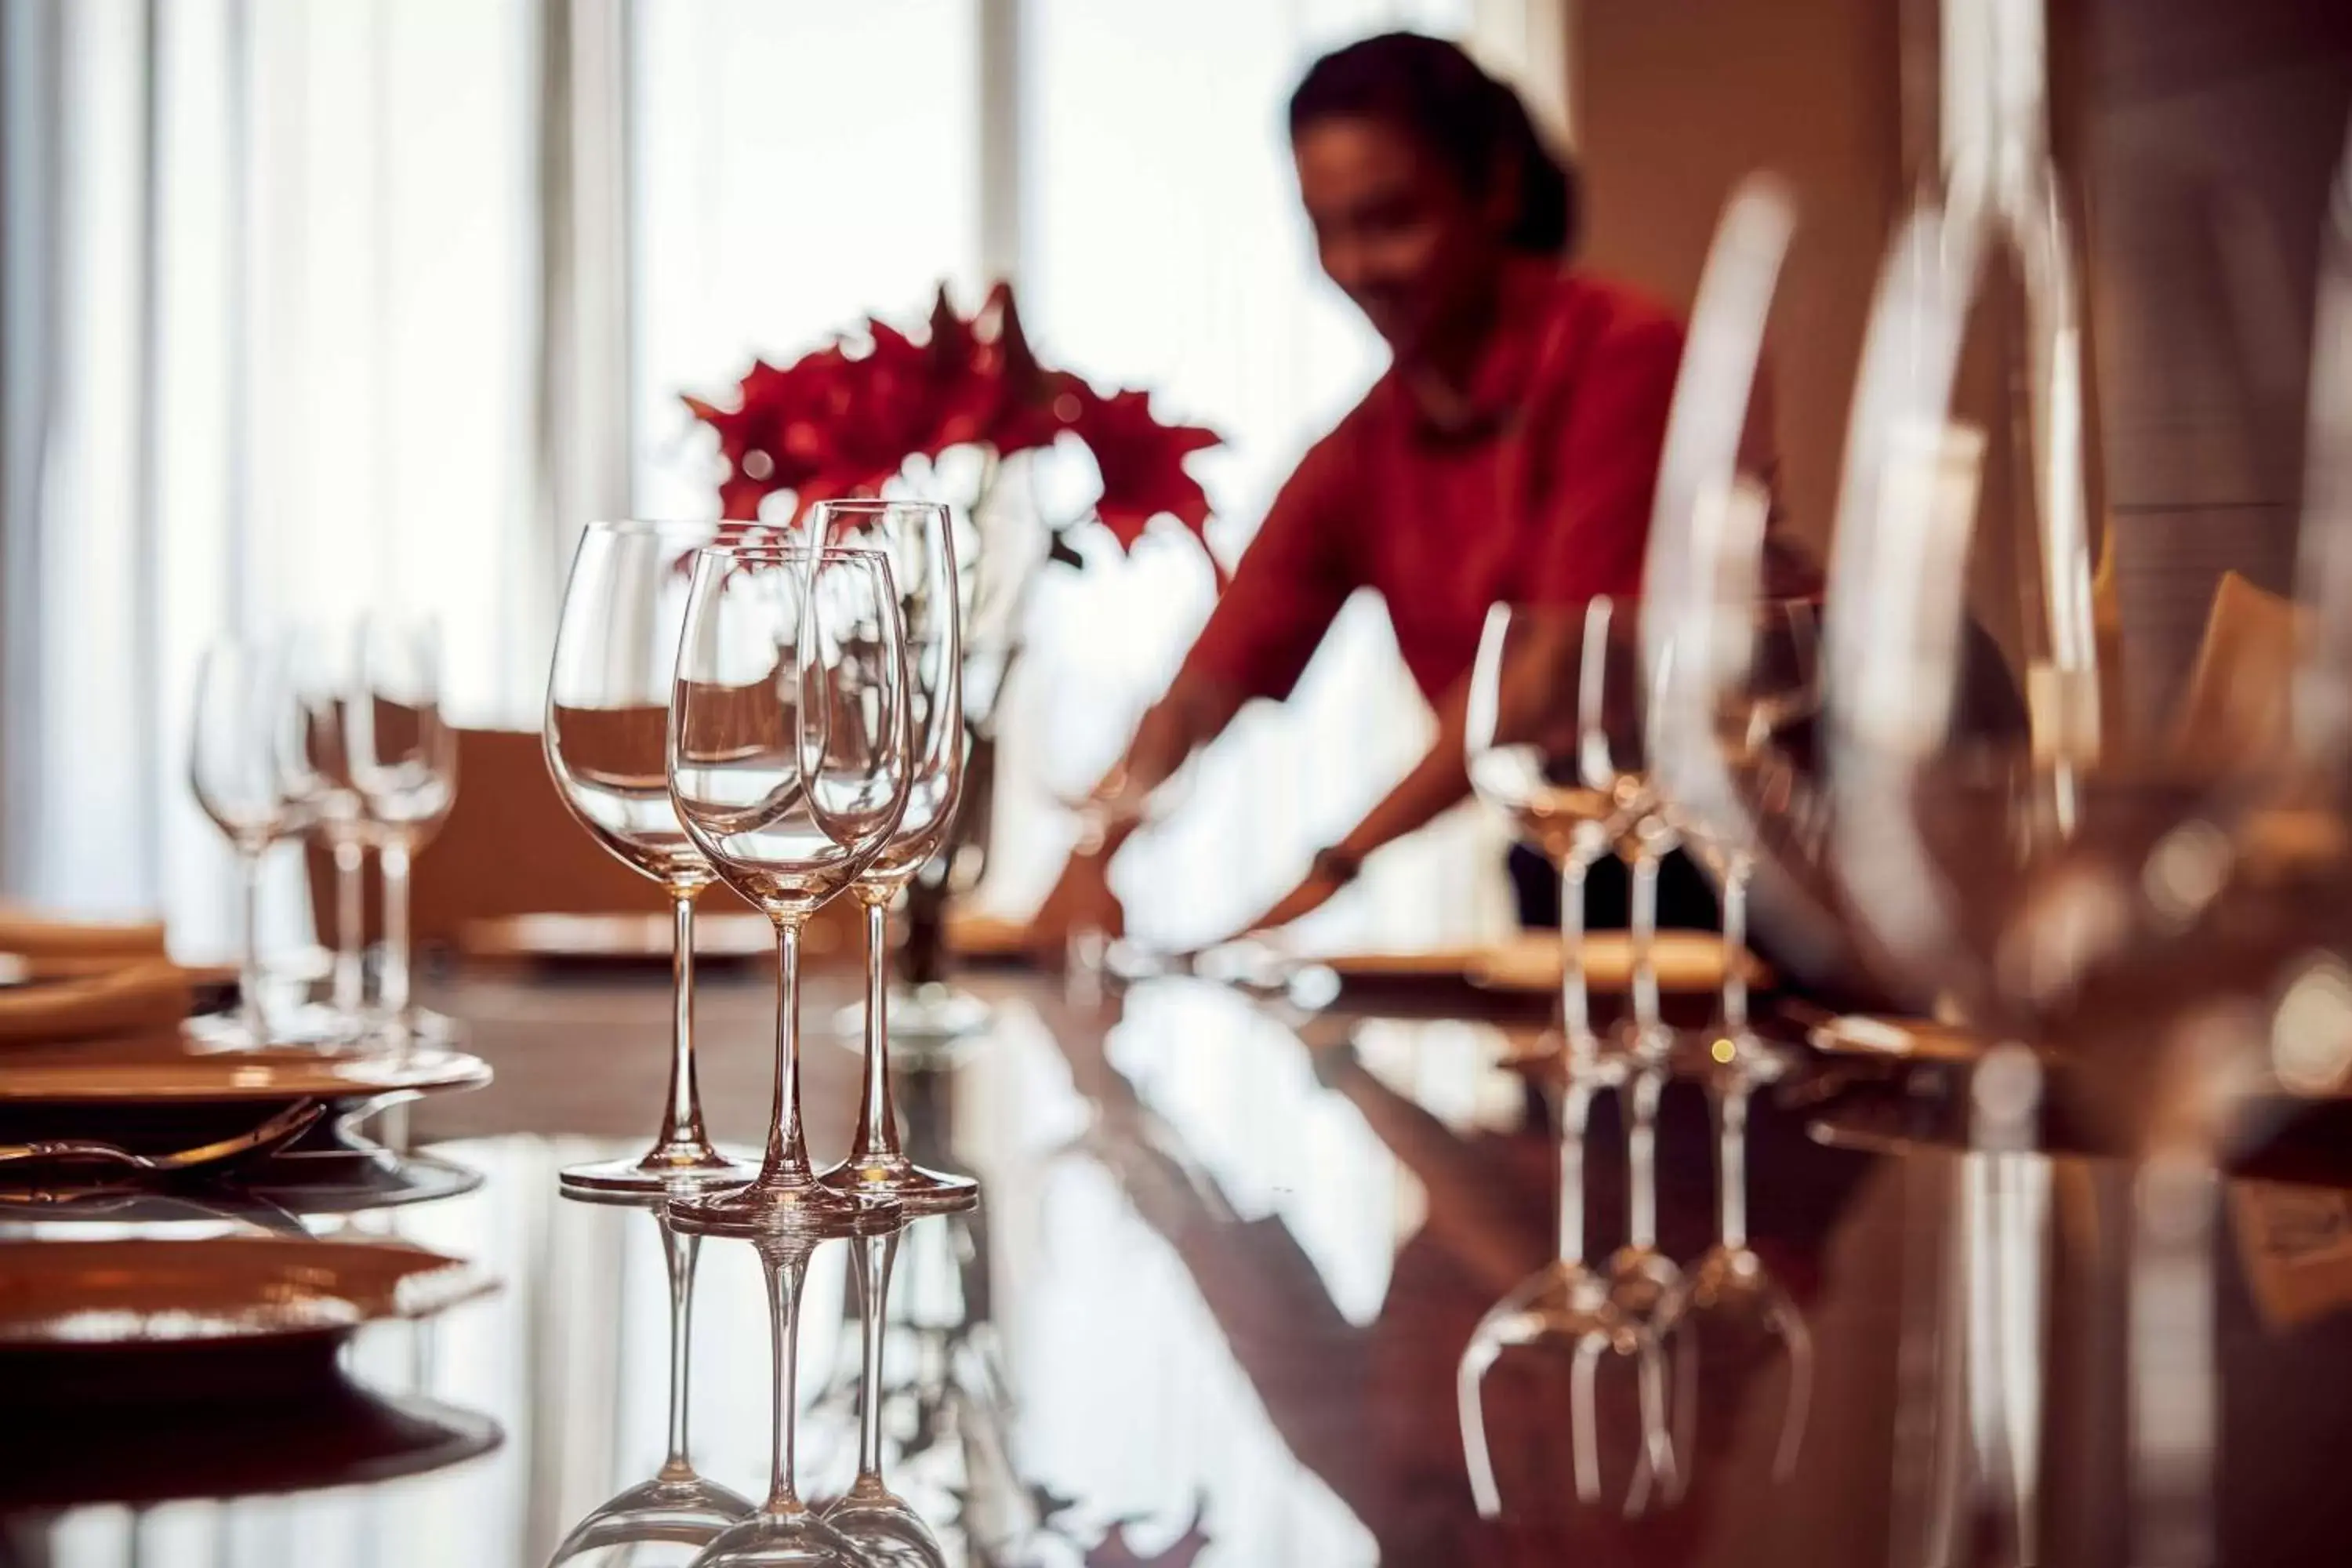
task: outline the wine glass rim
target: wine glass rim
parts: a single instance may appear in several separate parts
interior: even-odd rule
[[[850,497],[822,500],[812,504],[810,511],[887,511],[897,510],[921,510],[940,512],[948,511],[948,503],[919,498],[872,498]]]
[[[819,546],[800,541],[778,544],[716,541],[698,547],[698,554],[740,558],[749,557],[784,560],[821,559],[879,561],[887,564],[890,558],[888,551],[874,547],[833,544]]]

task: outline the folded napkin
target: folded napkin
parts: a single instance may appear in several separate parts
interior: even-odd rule
[[[1499,991],[1544,991],[1559,986],[1563,974],[1559,936],[1549,931],[1528,931],[1473,955],[1464,970],[1473,984]],[[1659,988],[1664,992],[1698,992],[1717,989],[1724,980],[1726,947],[1719,936],[1705,931],[1664,931],[1655,934],[1651,958]],[[1596,993],[1630,991],[1633,979],[1634,948],[1629,932],[1608,931],[1587,933],[1581,947],[1586,986]],[[1750,953],[1744,967],[1748,984],[1759,987],[1770,984],[1770,972]]]
[[[45,961],[163,959],[166,952],[164,926],[159,921],[118,922],[88,921],[44,914],[18,906],[0,905],[0,952],[18,955],[36,963]]]
[[[190,973],[163,957],[126,960],[87,973],[0,988],[0,1045],[28,1045],[82,1040],[174,1028],[187,1015],[191,998]]]

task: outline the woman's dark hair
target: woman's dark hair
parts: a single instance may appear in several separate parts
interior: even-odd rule
[[[1561,255],[1574,247],[1579,225],[1578,186],[1573,168],[1546,145],[1515,91],[1486,72],[1454,44],[1425,36],[1399,32],[1369,37],[1323,56],[1310,68],[1289,100],[1288,125],[1293,140],[1318,121],[1343,117],[1381,119],[1401,126],[1454,169],[1470,191],[1484,194],[1507,174],[1517,183],[1517,211],[1506,240],[1513,249],[1549,257]]]

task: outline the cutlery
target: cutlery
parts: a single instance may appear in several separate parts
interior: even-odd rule
[[[158,1155],[142,1154],[97,1140],[64,1139],[0,1146],[0,1165],[95,1163],[118,1165],[146,1175],[178,1175],[218,1167],[252,1153],[276,1148],[305,1131],[320,1120],[328,1107],[322,1100],[304,1100],[292,1104],[247,1132],[182,1151]]]

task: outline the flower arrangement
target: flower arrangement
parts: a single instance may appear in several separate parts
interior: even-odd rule
[[[1050,558],[1079,563],[1068,535],[1087,521],[1099,521],[1124,551],[1131,548],[1154,519],[1169,516],[1205,545],[1208,498],[1183,463],[1189,455],[1221,444],[1216,433],[1201,426],[1161,422],[1142,390],[1099,394],[1080,376],[1041,364],[1025,338],[1010,286],[999,282],[970,317],[958,314],[942,286],[920,339],[877,318],[781,367],[757,360],[738,384],[731,407],[690,395],[683,399],[696,418],[715,431],[725,468],[719,493],[724,518],[755,521],[770,496],[788,495],[793,520],[822,498],[878,495],[919,459],[934,465],[955,447],[978,448],[984,457],[982,494],[969,498],[976,514],[1003,460],[1073,438],[1091,454],[1101,479],[1100,495],[1087,511],[1057,522],[1045,519]]]

